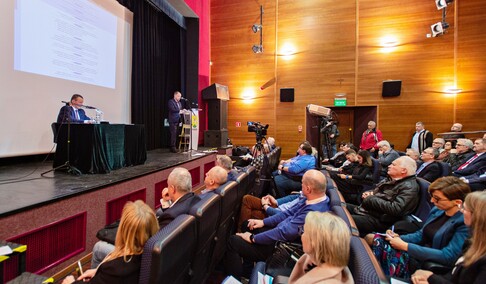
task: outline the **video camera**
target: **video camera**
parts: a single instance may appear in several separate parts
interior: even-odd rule
[[[259,122],[253,122],[249,121],[247,122],[248,128],[248,132],[255,132],[256,134],[257,141],[261,141],[263,137],[267,134],[267,130],[269,126],[268,124],[264,125],[263,125]]]

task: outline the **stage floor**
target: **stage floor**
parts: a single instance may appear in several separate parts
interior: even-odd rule
[[[52,160],[44,162],[37,162],[11,163],[7,165],[0,165],[0,217],[5,216],[40,205],[99,188],[145,175],[194,160],[202,157],[208,154],[201,151],[189,153],[172,153],[167,149],[156,149],[158,150],[147,151],[147,160],[145,164],[131,167],[127,167],[115,170],[107,174],[88,174],[77,176],[69,174],[65,172],[54,171],[41,176],[42,173],[52,169]]]

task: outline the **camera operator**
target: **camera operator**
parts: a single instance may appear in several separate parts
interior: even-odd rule
[[[336,122],[332,120],[323,119],[321,125],[321,130],[320,128],[321,135],[322,151],[323,155],[322,159],[328,159],[334,156],[337,152],[336,141],[340,134]]]

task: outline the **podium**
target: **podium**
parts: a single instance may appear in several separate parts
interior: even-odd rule
[[[182,125],[181,132],[179,136],[180,139],[179,144],[179,148],[185,152],[192,150],[197,150],[198,146],[199,122],[199,111],[197,108],[193,108],[190,110],[183,110],[181,114],[182,120]]]

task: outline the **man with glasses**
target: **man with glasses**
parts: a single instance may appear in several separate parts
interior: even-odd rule
[[[429,147],[424,150],[421,155],[421,159],[423,162],[417,170],[416,176],[424,179],[430,182],[434,181],[441,176],[441,170],[439,164],[435,160],[438,156],[438,152],[434,147]]]
[[[456,149],[452,149],[450,154],[448,158],[444,159],[443,161],[448,163],[451,165],[452,171],[456,170],[464,163],[475,154],[472,150],[473,146],[474,145],[472,141],[468,139],[457,139]]]
[[[486,155],[484,154],[486,151],[486,139],[480,138],[475,140],[473,150],[476,153],[457,168],[457,169],[453,171],[453,175],[458,176],[458,177],[471,175],[477,172],[481,168],[486,167]]]
[[[359,231],[361,238],[372,232],[383,232],[393,224],[408,215],[414,212],[419,202],[419,186],[415,177],[416,169],[416,162],[408,156],[402,156],[393,161],[388,168],[388,179],[378,184],[374,190],[364,192],[362,195],[363,201],[359,207],[351,204],[347,204],[347,208],[351,213]]]

